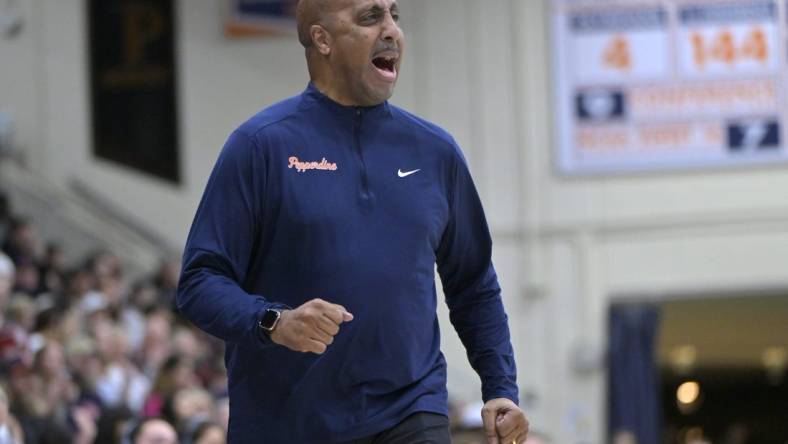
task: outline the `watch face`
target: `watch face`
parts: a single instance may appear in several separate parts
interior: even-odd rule
[[[274,326],[279,316],[279,312],[275,310],[269,309],[264,314],[260,322],[261,327],[267,330],[271,330]]]

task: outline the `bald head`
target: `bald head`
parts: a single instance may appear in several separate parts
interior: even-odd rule
[[[307,49],[313,45],[311,34],[311,26],[318,24],[325,25],[331,13],[335,11],[345,1],[329,0],[299,0],[296,13],[299,42]]]

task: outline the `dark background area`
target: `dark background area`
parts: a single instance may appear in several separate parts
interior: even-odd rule
[[[175,183],[180,181],[178,146],[176,91],[176,67],[174,53],[174,25],[172,0],[89,0],[89,32],[93,130],[93,151],[96,156]]]
[[[742,425],[747,431],[746,443],[759,444],[785,444],[788,440],[788,385],[785,380],[778,384],[771,383],[763,369],[713,369],[698,369],[688,376],[677,376],[666,370],[662,372],[662,395],[664,427],[667,433],[665,443],[676,443],[676,435],[684,428],[701,427],[705,437],[715,443],[726,444],[730,441],[731,428]],[[693,413],[683,414],[677,406],[676,391],[680,384],[689,380],[699,382],[701,389],[701,403]]]

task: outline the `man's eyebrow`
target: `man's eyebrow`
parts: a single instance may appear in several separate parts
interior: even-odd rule
[[[381,6],[377,4],[373,4],[368,8],[363,11],[366,12],[370,12],[379,13],[383,11],[383,8],[379,7]]]
[[[377,4],[373,4],[368,7],[361,10],[361,13],[369,12],[376,13],[376,14],[381,13],[385,11],[385,8],[381,7],[380,5],[376,3]],[[388,9],[392,12],[398,12],[398,8],[397,3],[393,3]]]

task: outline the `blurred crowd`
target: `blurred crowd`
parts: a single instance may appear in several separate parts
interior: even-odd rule
[[[120,443],[125,444],[224,444],[229,407],[227,395],[221,342],[199,331],[177,315],[173,307],[180,265],[176,259],[164,259],[153,275],[131,281],[118,257],[109,251],[97,251],[74,263],[67,263],[61,247],[55,242],[39,243],[33,222],[13,213],[6,196],[0,194],[0,396],[0,444]]]

